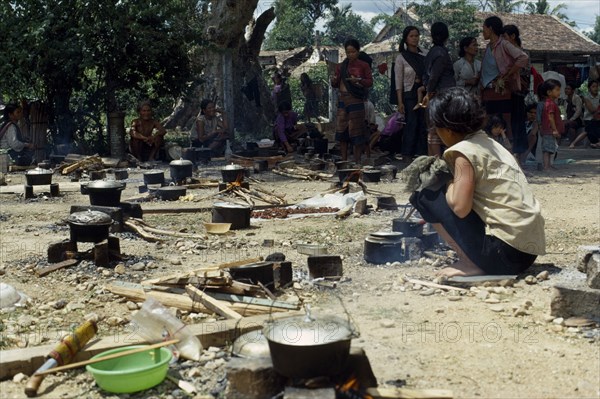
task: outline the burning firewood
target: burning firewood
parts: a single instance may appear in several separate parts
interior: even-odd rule
[[[104,168],[102,160],[99,156],[95,155],[94,156],[90,156],[83,159],[79,161],[69,164],[61,165],[59,168],[63,175],[67,175],[77,170],[82,169],[82,170],[91,169],[96,170]]]

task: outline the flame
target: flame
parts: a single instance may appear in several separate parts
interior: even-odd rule
[[[337,398],[357,399],[359,398],[364,399],[373,399],[373,397],[365,393],[358,380],[354,374],[353,374],[344,382],[336,386]]]

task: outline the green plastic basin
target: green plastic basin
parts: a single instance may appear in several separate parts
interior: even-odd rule
[[[113,393],[132,393],[148,389],[159,384],[165,379],[172,353],[167,349],[163,347],[138,353],[93,364],[87,365],[86,368],[94,377],[97,384],[104,390]],[[119,348],[100,353],[91,359],[100,358],[109,355],[146,346],[144,345],[138,345]]]

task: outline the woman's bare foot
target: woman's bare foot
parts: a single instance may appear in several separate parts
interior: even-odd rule
[[[487,274],[483,270],[476,266],[466,262],[461,262],[460,260],[451,266],[442,269],[436,274],[439,276],[447,277],[445,278],[456,276],[471,276],[482,275]]]

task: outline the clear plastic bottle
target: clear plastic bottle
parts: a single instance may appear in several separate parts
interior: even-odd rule
[[[230,141],[226,139],[226,143],[224,155],[225,159],[228,161],[230,160],[233,153],[230,145]]]
[[[131,322],[136,333],[149,342],[157,342],[163,340],[178,339],[181,341],[175,345],[179,351],[179,355],[184,358],[199,361],[202,350],[202,345],[199,340],[182,321],[175,316],[164,306],[159,302],[152,298],[148,298],[144,303],[142,307],[132,318]]]

